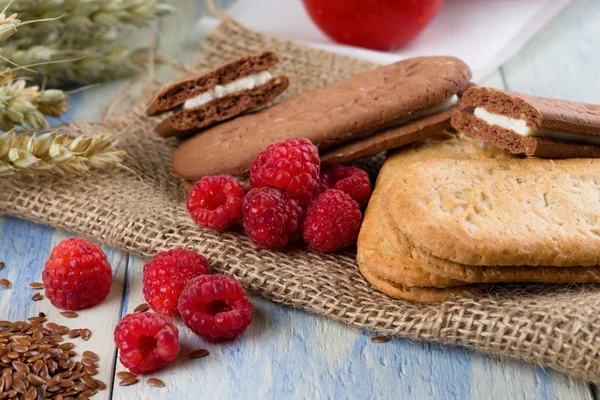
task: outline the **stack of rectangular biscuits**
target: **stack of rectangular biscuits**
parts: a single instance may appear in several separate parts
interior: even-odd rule
[[[489,284],[507,282],[579,283],[600,282],[600,208],[600,160],[584,159],[555,160],[521,159],[467,136],[445,133],[398,151],[389,156],[380,173],[365,216],[358,242],[358,262],[362,273],[375,288],[395,298],[421,302],[442,302],[455,295],[464,295],[485,291]]]

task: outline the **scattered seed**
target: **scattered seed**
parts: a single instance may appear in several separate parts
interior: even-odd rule
[[[36,388],[34,387],[30,387],[25,394],[23,398],[25,399],[23,400],[34,400],[36,399],[38,394]]]
[[[97,385],[98,390],[102,390],[100,391],[106,390],[107,387],[105,383],[99,380],[95,380],[95,382]]]
[[[94,379],[89,376],[85,375],[79,379],[83,382],[86,386],[90,388],[94,388],[98,387],[98,386]]]
[[[375,336],[371,338],[371,341],[375,343],[383,343],[388,342],[388,338],[384,336],[378,335],[380,336]]]
[[[200,349],[192,351],[188,355],[188,357],[193,359],[196,358],[200,358],[205,357],[209,355],[209,351],[205,349]]]
[[[40,317],[46,317],[46,314],[43,312],[39,312],[38,315]]]
[[[68,342],[60,345],[59,348],[64,351],[68,351],[74,348],[76,346],[73,343],[69,342]]]
[[[69,338],[74,338],[79,337],[81,330],[82,329],[72,329],[74,330],[69,330],[69,333],[68,331],[67,335]]]
[[[5,263],[1,261],[0,262],[0,270],[1,270],[5,267]]]
[[[84,357],[83,359],[82,357],[81,363],[84,365],[82,366],[94,368],[96,367],[96,361],[90,358]]]
[[[40,376],[35,374],[29,373],[31,374],[28,374],[27,378],[30,383],[35,386],[41,386],[45,384],[47,382]]]
[[[121,386],[128,386],[133,385],[139,382],[138,378],[134,376],[135,377],[131,377],[123,379],[119,384]]]
[[[32,298],[33,301],[39,301],[43,299],[43,295],[40,293],[38,292],[34,294]]]
[[[155,378],[151,378],[147,380],[147,384],[150,386],[155,387],[164,387],[165,385],[165,384],[162,380]]]
[[[33,282],[29,284],[30,288],[35,289],[35,290],[42,289],[44,288],[44,284],[40,282]]]
[[[88,358],[89,358],[97,362],[98,360],[99,362],[99,356],[95,353],[91,351],[87,350],[83,352],[82,356]]]
[[[0,286],[2,286],[4,288],[8,289],[12,288],[12,285],[10,281],[6,279],[0,279]]]
[[[79,315],[76,312],[72,311],[64,311],[59,313],[61,314],[61,315],[67,318],[75,318]]]
[[[21,379],[17,379],[13,377],[13,381],[12,388],[17,392],[23,394],[25,393],[26,389],[25,383]]]
[[[85,328],[80,331],[80,337],[85,341],[89,340],[92,334],[92,333],[89,329]]]
[[[127,371],[121,371],[117,373],[116,376],[119,379],[125,379],[133,377],[136,377],[137,375]]]
[[[143,303],[139,305],[134,309],[134,313],[142,313],[148,310],[149,309],[149,305],[147,303]]]

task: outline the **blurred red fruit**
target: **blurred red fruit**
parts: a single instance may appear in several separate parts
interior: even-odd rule
[[[438,12],[443,0],[303,0],[306,9],[310,17],[323,32],[333,39],[341,43],[366,48],[386,51],[404,45],[416,37],[432,20]]]

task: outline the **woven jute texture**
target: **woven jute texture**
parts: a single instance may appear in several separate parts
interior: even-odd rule
[[[176,141],[158,137],[152,130],[158,119],[143,117],[122,136],[121,145],[128,153],[125,165],[131,170],[118,170],[68,179],[56,178],[33,181],[5,181],[0,184],[0,209],[5,213],[76,232],[141,256],[150,257],[160,251],[180,247],[192,248],[206,255],[216,270],[235,275],[248,289],[275,302],[304,309],[360,328],[398,336],[464,346],[490,354],[507,356],[551,367],[600,384],[600,290],[593,286],[549,286],[503,287],[475,299],[458,299],[439,305],[422,305],[393,300],[373,290],[358,271],[353,251],[331,255],[321,255],[301,249],[285,252],[272,252],[258,249],[239,233],[217,233],[201,229],[193,223],[187,213],[180,181],[170,170],[170,157]],[[373,67],[368,63],[269,38],[247,30],[233,21],[225,21],[206,42],[199,68],[221,63],[245,54],[266,49],[277,51],[282,59],[276,70],[288,74],[292,83],[284,98]],[[122,114],[109,116],[105,124],[79,124],[78,129],[92,134],[107,130],[119,131],[139,115],[147,99]]]

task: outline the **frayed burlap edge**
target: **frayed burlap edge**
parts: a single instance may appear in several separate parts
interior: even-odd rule
[[[373,290],[357,270],[354,251],[332,255],[321,255],[301,249],[284,252],[271,252],[254,247],[243,235],[234,232],[221,234],[201,229],[192,223],[185,209],[183,192],[179,179],[170,171],[170,155],[177,141],[162,139],[152,132],[158,119],[142,117],[122,135],[121,146],[129,153],[124,163],[129,170],[114,170],[77,177],[30,180],[8,180],[0,182],[0,209],[4,213],[76,232],[138,255],[149,257],[160,251],[178,247],[192,248],[205,254],[217,271],[233,274],[249,289],[273,301],[319,314],[360,328],[403,337],[469,347],[488,354],[507,356],[549,367],[600,384],[600,364],[597,357],[600,346],[600,292],[596,286],[554,286],[502,287],[487,295],[473,299],[461,298],[438,305],[419,305],[391,299]],[[275,72],[285,72],[293,82],[283,97],[291,96],[373,67],[370,63],[273,39],[248,30],[231,20],[226,20],[205,43],[205,52],[199,62],[199,67],[215,65],[248,53],[268,49],[277,51],[282,59]],[[121,114],[108,116],[105,123],[118,132],[139,115],[149,100],[148,96],[136,106]],[[107,130],[106,124],[78,124],[79,129],[88,133],[97,133]]]

